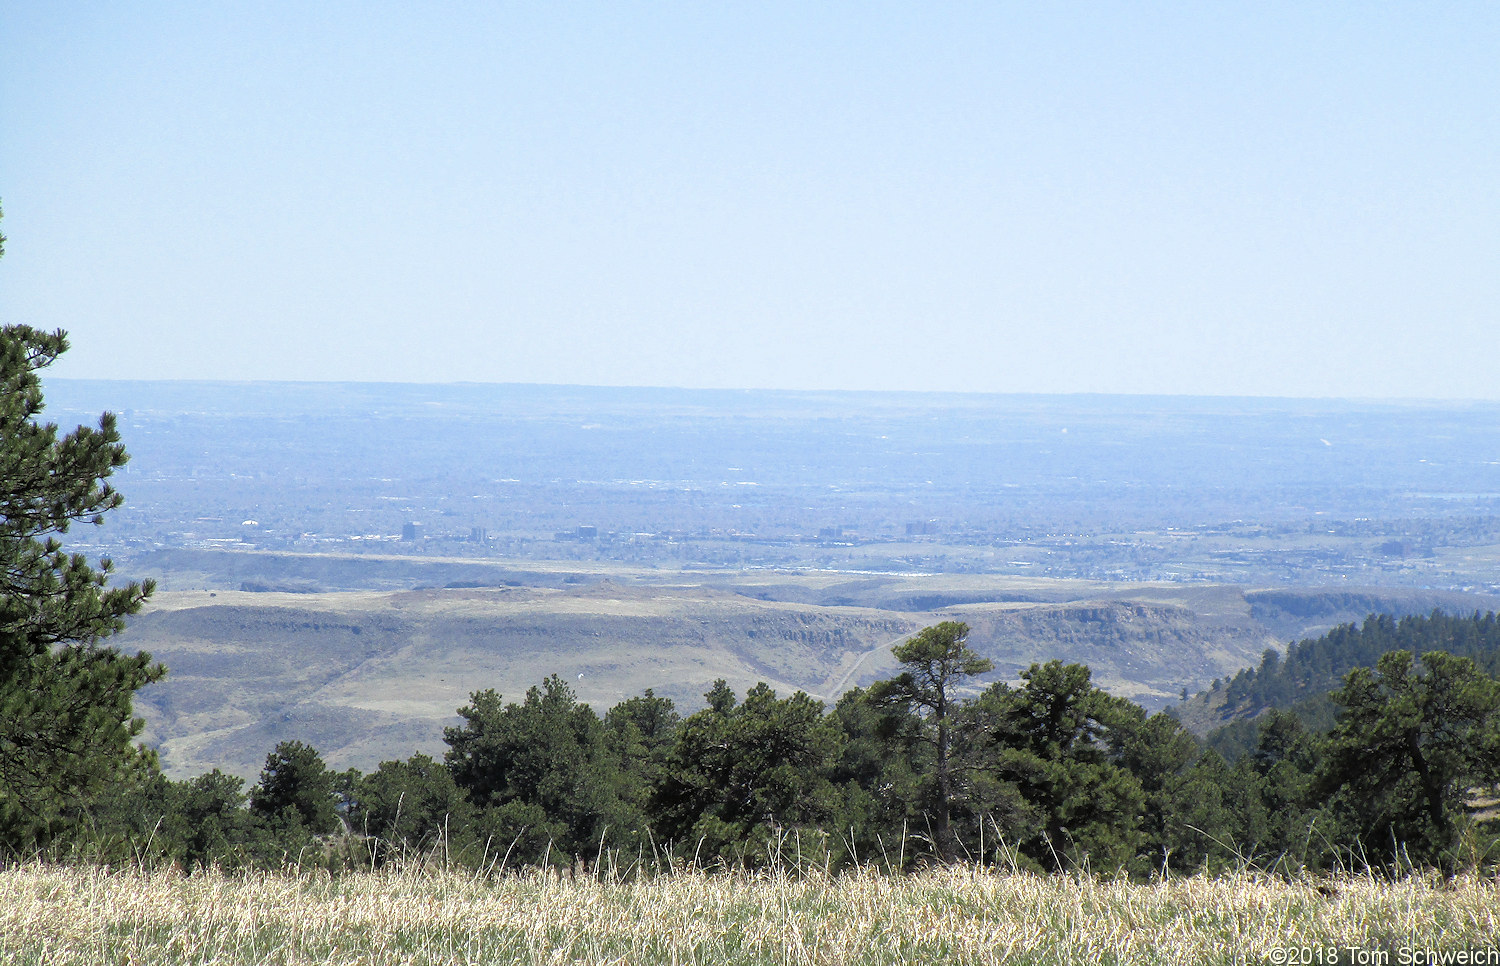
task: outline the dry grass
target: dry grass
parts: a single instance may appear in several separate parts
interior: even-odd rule
[[[1500,887],[1486,880],[1384,882],[1360,877],[1292,883],[1257,876],[1191,877],[1144,885],[1082,877],[1048,877],[945,869],[896,879],[870,871],[831,878],[676,874],[632,882],[566,881],[535,874],[483,880],[455,873],[365,873],[340,877],[113,872],[32,865],[0,872],[0,959],[17,964],[325,964],[616,963],[625,964],[828,963],[1224,963],[1276,961],[1274,950],[1302,946],[1374,949],[1491,947],[1500,942]]]

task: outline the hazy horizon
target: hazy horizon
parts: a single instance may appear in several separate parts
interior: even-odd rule
[[[883,391],[1389,399],[1500,399],[1500,386],[1476,360],[1500,324],[1500,118],[1490,92],[1500,80],[1500,6],[1311,6],[1296,3],[886,6],[766,4],[453,4],[438,9],[329,4],[91,6],[18,2],[0,9],[0,194],[9,244],[0,268],[0,321],[69,330],[74,346],[53,371],[82,378],[498,383],[826,391]]]
[[[709,386],[460,380],[292,379],[222,379],[198,377],[150,378],[59,376],[43,372],[44,388],[50,383],[95,384],[267,386],[450,387],[623,391],[701,393],[705,394],[860,395],[983,397],[1009,397],[1029,399],[1112,399],[1235,402],[1259,402],[1336,403],[1354,405],[1428,406],[1437,405],[1481,406],[1500,405],[1500,398],[1389,396],[1331,396],[1253,395],[1228,393],[1056,391],[1031,392],[948,389],[903,389],[777,388],[746,386]]]

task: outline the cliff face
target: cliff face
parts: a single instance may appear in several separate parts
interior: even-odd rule
[[[866,608],[834,608],[755,599],[702,587],[595,586],[570,589],[504,588],[313,594],[228,592],[164,593],[121,637],[122,647],[147,650],[169,667],[168,679],[140,693],[137,710],[148,722],[146,739],[158,746],[168,773],[182,775],[217,767],[253,777],[276,742],[293,737],[316,745],[335,766],[371,767],[381,760],[442,751],[441,730],[475,690],[493,688],[512,701],[550,674],[558,674],[601,713],[617,702],[651,688],[689,710],[702,704],[702,694],[720,677],[741,692],[764,680],[783,694],[801,690],[832,700],[844,689],[891,673],[890,647],[924,626],[918,617]]]
[[[1032,663],[1055,659],[1088,665],[1099,685],[1154,709],[1177,699],[1184,686],[1193,692],[1227,665],[1239,666],[1276,642],[1267,630],[1244,614],[1238,617],[1198,612],[1185,606],[1124,600],[967,612],[954,607],[953,616],[970,623],[974,646],[995,662],[1000,675],[1012,679]]]
[[[1272,595],[1223,586],[1121,585],[942,577],[829,579],[816,575],[779,574],[771,581],[750,573],[688,584],[682,574],[630,580],[549,576],[549,585],[321,593],[164,592],[133,622],[119,644],[147,650],[169,667],[168,679],[141,692],[137,707],[170,775],[183,777],[217,766],[252,778],[275,743],[292,738],[312,743],[337,767],[370,768],[382,760],[443,751],[442,729],[475,690],[494,688],[508,700],[521,700],[527,688],[556,672],[599,712],[650,687],[692,711],[715,679],[724,677],[739,693],[763,680],[783,694],[802,689],[825,700],[894,673],[890,648],[925,626],[945,619],[968,622],[972,646],[996,663],[987,680],[1013,680],[1032,663],[1056,659],[1090,665],[1097,684],[1155,710],[1259,660],[1264,650],[1307,635],[1341,612],[1336,605],[1375,609],[1423,604],[1374,592],[1333,600],[1279,591]]]

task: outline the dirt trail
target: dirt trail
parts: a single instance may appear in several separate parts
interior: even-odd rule
[[[811,695],[832,704],[844,691],[848,682],[860,669],[867,660],[873,656],[888,650],[910,638],[912,634],[906,633],[893,638],[882,644],[863,652],[850,667],[828,691],[828,695]]]

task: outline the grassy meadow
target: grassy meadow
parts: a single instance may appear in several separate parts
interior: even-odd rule
[[[952,868],[895,878],[870,870],[836,876],[714,875],[686,872],[615,882],[532,873],[487,878],[433,871],[282,875],[115,871],[36,864],[0,871],[0,960],[13,964],[363,964],[596,963],[600,964],[1075,963],[1327,963],[1329,948],[1341,950],[1343,962],[1424,962],[1425,952],[1500,946],[1500,887],[1494,880],[1419,878],[1395,881],[1355,876],[1291,882],[1255,874],[1177,878],[1143,884],[1081,876],[1038,876]]]

